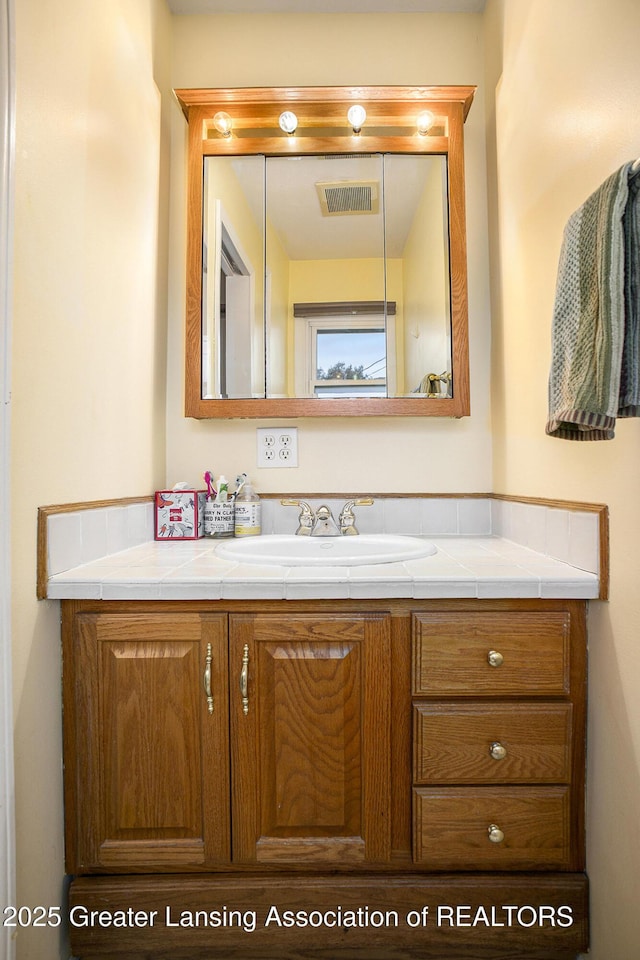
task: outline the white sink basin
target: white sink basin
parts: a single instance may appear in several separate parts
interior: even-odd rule
[[[368,535],[325,537],[315,537],[288,535],[268,535],[228,541],[217,546],[217,554],[225,559],[254,564],[271,564],[285,566],[351,566],[361,564],[376,564],[420,558],[437,553],[434,543],[414,537],[386,534]]]

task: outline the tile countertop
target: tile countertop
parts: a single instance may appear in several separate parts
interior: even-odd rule
[[[316,567],[261,565],[227,561],[216,554],[220,541],[144,542],[49,576],[46,596],[51,599],[157,600],[338,599],[410,598],[512,598],[591,599],[599,596],[599,576],[498,535],[425,537],[437,546],[436,554],[411,561],[350,566]]]

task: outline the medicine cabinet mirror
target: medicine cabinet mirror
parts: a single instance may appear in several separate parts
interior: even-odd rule
[[[475,87],[367,87],[180,90],[175,91],[189,124],[189,143],[185,415],[198,418],[400,415],[461,417],[469,413],[468,348],[463,128]]]

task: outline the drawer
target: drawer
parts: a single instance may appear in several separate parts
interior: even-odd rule
[[[414,783],[492,783],[503,782],[568,783],[571,773],[572,704],[568,703],[477,704],[479,703],[414,703],[413,718],[414,765]]]
[[[546,787],[414,788],[413,802],[414,828],[414,861],[435,870],[544,870],[569,869],[570,859],[569,791],[568,787]]]
[[[486,612],[413,614],[413,658],[412,687],[414,695],[435,696],[495,696],[516,695],[539,696],[566,696],[569,692],[570,613],[544,611],[540,612]]]

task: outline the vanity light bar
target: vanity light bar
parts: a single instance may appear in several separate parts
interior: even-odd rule
[[[347,112],[347,120],[354,136],[359,136],[367,118],[366,108],[358,104],[353,104]],[[221,137],[227,139],[231,137],[234,124],[232,117],[226,111],[218,111],[214,116],[212,122],[213,127]],[[415,120],[416,132],[421,136],[426,136],[435,132],[434,127],[437,119],[431,111],[426,110],[420,112]],[[288,136],[295,135],[299,123],[297,115],[292,110],[285,110],[278,117],[278,127]],[[398,121],[402,122],[405,118],[397,118],[391,124],[387,121],[377,121],[376,126],[384,128],[390,126],[396,126]],[[271,129],[272,121],[264,120],[264,129]],[[207,124],[205,124],[205,139],[208,137]]]

